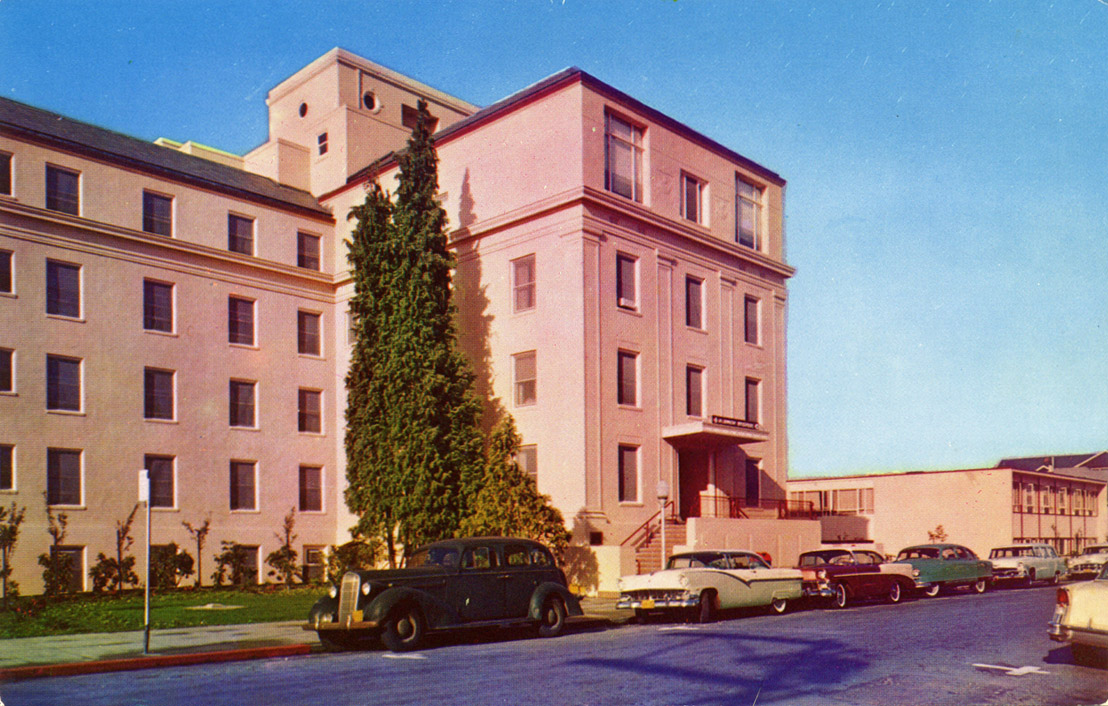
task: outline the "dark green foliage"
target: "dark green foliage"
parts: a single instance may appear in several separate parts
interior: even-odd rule
[[[10,508],[0,507],[0,594],[3,600],[3,608],[7,609],[9,599],[19,595],[18,584],[10,578],[12,571],[12,557],[19,535],[19,529],[25,517],[25,508],[21,508],[13,501]]]
[[[103,591],[110,585],[114,585],[115,593],[120,593],[125,585],[136,585],[139,581],[138,577],[134,570],[135,560],[134,556],[125,556],[121,562],[114,557],[108,557],[102,552],[97,554],[97,562],[89,570],[89,575],[93,582],[92,591],[98,593]]]
[[[470,516],[466,518],[462,527],[465,534],[476,536],[524,537],[539,541],[551,547],[561,564],[570,538],[561,513],[549,503],[549,497],[539,493],[535,481],[523,471],[515,459],[521,441],[511,416],[505,414],[490,432],[485,475],[472,503]]]
[[[384,538],[390,564],[396,565],[396,542],[410,547],[457,534],[471,490],[481,473],[480,403],[472,391],[474,375],[456,345],[455,310],[450,294],[453,258],[446,248],[446,216],[435,197],[437,190],[437,157],[428,131],[429,115],[421,100],[418,125],[399,161],[399,186],[395,205],[376,183],[369,188],[365,202],[349,214],[358,221],[347,250],[354,275],[355,293],[351,302],[356,338],[347,382],[347,506],[360,518],[354,530],[357,535]]]
[[[181,580],[193,574],[194,559],[185,549],[179,549],[175,543],[151,547],[151,583],[153,588],[164,589],[175,588],[179,586]]]
[[[43,569],[44,596],[55,596],[69,591],[73,567],[70,555],[58,552],[57,548],[64,543],[67,532],[68,516],[64,513],[56,515],[47,503],[46,508],[48,522],[47,531],[52,539],[51,550],[36,557],[39,564]]]
[[[257,573],[250,556],[251,550],[244,546],[232,541],[223,540],[221,544],[222,549],[221,553],[215,556],[217,567],[211,576],[215,586],[222,586],[225,580],[229,580],[231,585],[241,587],[257,584]]]
[[[295,524],[295,508],[290,508],[290,512],[285,516],[282,526],[282,532],[275,535],[282,544],[278,549],[267,555],[266,562],[272,569],[267,573],[271,577],[278,577],[287,588],[292,584],[297,574],[298,553],[291,546],[297,536],[293,531]]]
[[[327,559],[327,578],[331,581],[337,583],[347,571],[354,569],[370,569],[375,567],[378,553],[380,548],[380,541],[367,542],[355,540],[337,547],[331,546]]]

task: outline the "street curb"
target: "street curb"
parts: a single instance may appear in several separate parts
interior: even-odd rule
[[[265,647],[233,649],[207,652],[164,655],[150,655],[139,657],[48,665],[38,665],[0,669],[0,683],[39,678],[137,670],[155,668],[259,659],[304,655],[308,654],[313,650],[308,643]]]

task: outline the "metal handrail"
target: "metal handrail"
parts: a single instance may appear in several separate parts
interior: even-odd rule
[[[665,510],[674,506],[674,500],[669,500],[662,507],[625,538],[619,546],[623,546],[627,544],[641,532],[645,533],[643,539],[635,542],[636,547],[654,534],[650,530],[651,524],[662,515]]]

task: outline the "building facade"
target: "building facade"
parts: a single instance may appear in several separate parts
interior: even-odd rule
[[[994,468],[864,475],[829,478],[789,479],[789,495],[794,501],[811,503],[821,518],[823,542],[829,544],[862,542],[879,544],[882,551],[892,554],[909,545],[927,543],[931,534],[941,530],[949,541],[965,545],[984,557],[994,547],[1017,543],[1043,542],[1053,545],[1060,554],[1076,553],[1089,544],[1107,541],[1108,535],[1108,495],[1105,478],[1073,468],[1050,468],[1039,463],[1029,465],[1010,458]]]
[[[150,144],[6,100],[0,107],[0,417],[0,498],[29,508],[16,555],[16,581],[33,593],[40,579],[35,555],[66,551],[77,562],[79,586],[96,554],[114,552],[114,528],[135,506],[138,469],[149,468],[154,485],[153,543],[174,542],[196,554],[184,523],[211,522],[204,573],[222,540],[252,547],[261,580],[282,519],[292,511],[301,555],[318,564],[322,547],[347,541],[353,520],[342,503],[344,380],[351,344],[347,307],[354,288],[346,260],[347,216],[371,179],[395,188],[395,155],[410,135],[418,100],[435,116],[441,201],[449,216],[461,339],[490,410],[512,413],[523,439],[520,461],[566,518],[578,544],[589,546],[597,569],[580,583],[602,589],[633,567],[637,531],[657,521],[663,490],[678,526],[691,517],[715,523],[770,522],[792,554],[819,540],[816,522],[791,519],[786,495],[785,354],[786,282],[793,272],[784,259],[783,178],[577,69],[568,69],[482,110],[336,48],[269,92],[269,139],[243,158],[170,139]],[[68,535],[56,549],[46,531],[47,511],[68,515]],[[711,541],[695,529],[669,541],[690,545]]]

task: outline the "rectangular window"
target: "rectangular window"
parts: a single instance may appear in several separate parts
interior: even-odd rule
[[[305,583],[321,581],[325,578],[326,570],[326,547],[319,545],[304,545],[303,550],[304,563],[302,579]]]
[[[698,179],[688,174],[682,174],[682,215],[688,220],[700,224],[704,224],[703,200],[704,183]]]
[[[695,366],[687,366],[686,371],[686,411],[687,415],[697,417],[703,416],[702,398],[703,396],[703,369]]]
[[[0,250],[0,293],[5,293],[9,294],[14,293],[13,253],[9,251]]]
[[[80,450],[47,449],[47,505],[56,505],[80,506],[82,502],[81,473],[81,454]]]
[[[320,252],[321,237],[302,232],[297,232],[297,265],[301,268],[319,271],[321,269]]]
[[[5,490],[15,490],[15,482],[14,445],[0,444],[0,491]]]
[[[175,489],[174,458],[170,456],[145,455],[144,461],[148,474],[150,485],[150,503],[151,507],[171,508],[175,507]]]
[[[864,488],[860,490],[860,511],[867,514],[874,514],[874,488]]]
[[[319,512],[323,511],[322,490],[322,468],[310,466],[299,466],[299,510],[303,512]]]
[[[143,222],[142,227],[145,232],[166,236],[172,236],[172,198],[144,190],[143,195]]]
[[[228,247],[230,251],[249,255],[253,255],[254,233],[254,220],[250,218],[229,214],[228,219]]]
[[[46,165],[46,208],[52,210],[74,215],[79,215],[80,206],[79,193],[79,173],[50,165]]]
[[[317,138],[318,152],[319,155],[325,155],[328,151],[328,132],[320,133]]]
[[[759,423],[759,407],[760,385],[758,380],[747,378],[745,382],[745,407],[746,421],[755,423]]]
[[[52,260],[46,260],[46,310],[48,314],[76,318],[81,317],[81,293],[80,278],[81,266]]]
[[[703,329],[703,284],[702,280],[691,277],[686,277],[685,287],[686,303],[686,326],[697,329]]]
[[[229,342],[233,344],[254,345],[254,301],[233,296],[228,298],[228,328]]]
[[[638,353],[620,350],[617,356],[617,403],[622,405],[637,406],[638,379]]]
[[[618,467],[619,477],[618,496],[619,502],[639,502],[638,485],[638,447],[621,444],[618,448]]]
[[[1064,488],[1060,488],[1058,494],[1058,514],[1065,515],[1070,511],[1068,509],[1069,505],[1068,501],[1069,491]]]
[[[67,577],[63,591],[71,593],[77,593],[85,590],[84,581],[85,572],[84,565],[84,547],[78,546],[59,546],[50,546],[50,554],[52,567],[60,574]]]
[[[174,411],[174,371],[145,368],[144,373],[144,419],[171,420],[175,418]]]
[[[230,461],[230,510],[256,510],[256,463],[252,461]]]
[[[537,403],[537,364],[535,351],[521,353],[513,356],[513,369],[515,405],[520,406],[531,405]]]
[[[231,380],[229,386],[229,426],[255,428],[255,402],[256,382]]]
[[[81,411],[81,360],[51,355],[47,355],[47,410],[72,411],[77,412]]]
[[[298,430],[302,432],[321,433],[321,402],[322,392],[314,390],[298,389]]]
[[[620,307],[632,309],[637,308],[637,259],[631,256],[623,254],[617,254],[616,286],[617,290],[617,303]]]
[[[512,261],[513,312],[519,312],[534,309],[536,304],[535,257],[533,254]]]
[[[746,343],[755,344],[759,343],[759,300],[749,296],[744,298],[744,339]]]
[[[321,318],[320,314],[302,311],[298,311],[297,318],[298,346],[298,353],[306,355],[320,356],[321,352],[320,324]]]
[[[0,393],[11,393],[15,391],[14,368],[14,351],[9,349],[0,349]]]
[[[763,189],[748,182],[736,175],[736,240],[739,244],[759,251],[763,249],[762,225],[763,213]]]
[[[12,155],[7,153],[0,153],[0,194],[8,195],[12,195],[13,191],[12,184]]]
[[[174,332],[174,320],[173,293],[174,285],[150,280],[143,280],[143,328],[146,330],[170,333]]]
[[[529,477],[537,483],[537,446],[532,444],[520,446],[516,453],[515,459],[521,470]]]
[[[609,113],[606,117],[605,146],[605,186],[607,190],[638,202],[642,202],[642,130]]]

